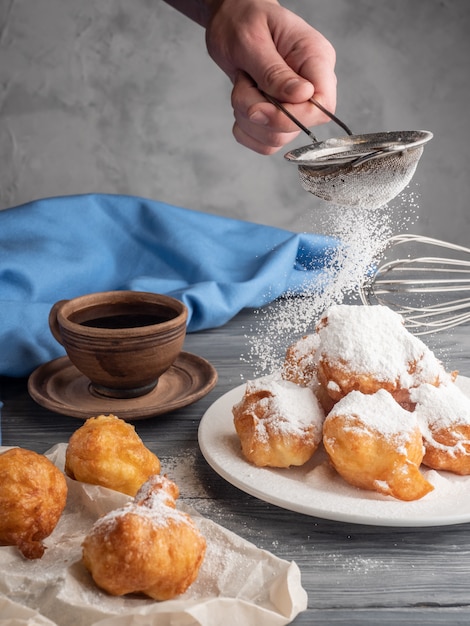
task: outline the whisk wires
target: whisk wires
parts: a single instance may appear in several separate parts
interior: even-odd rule
[[[373,277],[361,287],[360,296],[364,304],[383,304],[395,310],[404,317],[405,324],[414,334],[421,335],[449,329],[466,322],[470,321],[470,248],[419,235],[406,234],[391,237],[386,245],[388,249],[404,244],[410,244],[414,250],[418,246],[431,246],[457,253],[457,258],[438,256],[413,256],[411,252],[405,258],[399,258],[386,262],[379,266]]]

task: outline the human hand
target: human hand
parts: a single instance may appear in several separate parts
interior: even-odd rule
[[[217,0],[212,3],[213,13],[206,27],[206,44],[211,57],[231,79],[233,84],[232,99],[235,120],[233,134],[239,143],[261,154],[267,155],[275,153],[299,134],[299,128],[262,95],[259,89],[278,99],[307,127],[318,125],[329,121],[328,117],[308,100],[313,96],[333,113],[336,105],[335,51],[324,36],[291,11],[280,6],[277,0]]]

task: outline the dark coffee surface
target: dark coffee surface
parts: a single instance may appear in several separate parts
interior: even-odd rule
[[[154,314],[134,313],[132,314],[124,314],[98,317],[80,322],[83,326],[98,328],[118,329],[123,328],[134,328],[158,324],[168,321],[170,318],[167,316],[159,316]]]

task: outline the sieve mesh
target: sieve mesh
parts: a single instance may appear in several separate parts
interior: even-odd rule
[[[311,138],[313,144],[290,151],[285,155],[286,159],[297,164],[301,183],[303,188],[316,196],[340,206],[376,209],[385,205],[399,194],[409,183],[414,174],[423,150],[423,144],[432,139],[432,133],[425,131],[410,131],[388,132],[354,135],[349,127],[314,98],[309,100],[347,133],[347,138],[335,138],[319,143],[315,136],[281,103],[275,98],[265,93],[260,92]]]
[[[266,98],[278,108],[309,136],[313,143],[291,151],[284,155],[286,159],[297,164],[303,188],[315,195],[337,205],[348,207],[358,206],[371,209],[381,208],[399,194],[409,183],[413,176],[423,151],[422,146],[432,138],[432,133],[425,131],[410,131],[386,132],[358,135],[354,135],[349,127],[314,98],[309,100],[347,133],[347,138],[333,138],[324,142],[319,142],[309,129],[305,126],[282,104],[274,97],[262,92]]]
[[[371,159],[359,165],[328,165],[324,167],[302,165],[298,166],[299,177],[303,188],[318,197],[341,206],[359,206],[372,209],[385,205],[398,195],[411,181],[423,151],[423,145],[417,147],[389,154],[378,159]]]

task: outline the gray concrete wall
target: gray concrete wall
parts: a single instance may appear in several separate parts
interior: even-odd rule
[[[295,169],[279,155],[263,158],[238,145],[231,135],[230,82],[207,56],[202,29],[157,0],[0,0],[0,209],[45,196],[92,192],[136,194],[199,210],[301,230],[314,229],[329,206],[301,189]],[[470,2],[466,0],[292,0],[284,2],[327,36],[336,47],[339,102],[337,111],[356,133],[398,129],[428,129],[436,136],[427,146],[410,189],[420,217],[413,230],[469,245],[470,137],[468,106],[470,99]],[[315,132],[320,139],[342,133],[331,123]],[[295,146],[306,142],[300,137]]]

